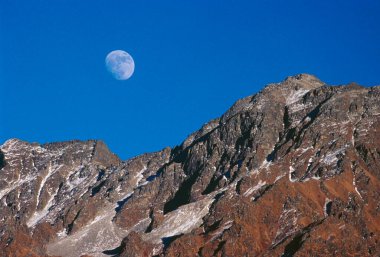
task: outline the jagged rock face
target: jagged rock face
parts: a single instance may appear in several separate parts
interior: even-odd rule
[[[166,148],[159,152],[142,155],[127,161],[120,161],[101,141],[55,143],[43,145],[31,144],[14,139],[8,141],[0,147],[0,247],[6,256],[82,256],[151,256],[155,255],[170,256],[376,256],[380,254],[380,87],[365,88],[355,84],[330,87],[311,75],[302,74],[287,79],[280,83],[269,85],[258,94],[239,100],[221,117],[206,124],[174,149]]]

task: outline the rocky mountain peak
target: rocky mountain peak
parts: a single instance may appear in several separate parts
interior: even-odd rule
[[[367,88],[354,84],[331,87],[309,74],[300,74],[267,86],[260,92],[237,101],[224,115],[207,123],[187,138],[181,145],[122,161],[108,149],[104,142],[93,140],[43,144],[31,144],[15,139],[8,140],[0,148],[0,246],[6,256],[116,256],[309,256],[317,253],[321,256],[375,256],[379,254],[380,226],[380,140],[380,87]]]
[[[287,77],[282,84],[288,85],[286,84],[295,85],[301,88],[312,90],[325,85],[323,82],[313,75],[302,73],[304,74],[300,74],[296,75]]]
[[[15,151],[18,149],[29,146],[30,144],[26,142],[20,140],[16,138],[12,138],[12,139],[7,140],[4,144],[0,146],[0,150],[3,152],[10,152]]]
[[[228,118],[234,115],[239,112],[253,108],[261,109],[269,103],[277,102],[285,105],[289,105],[299,100],[308,92],[321,87],[325,86],[325,84],[313,75],[305,74],[297,74],[299,75],[291,76],[287,77],[283,82],[277,83],[268,84],[262,91],[255,95],[249,96],[239,100],[221,117],[221,122],[225,122]]]

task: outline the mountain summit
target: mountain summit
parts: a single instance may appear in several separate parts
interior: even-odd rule
[[[30,143],[15,139],[8,140],[0,148],[0,248],[4,256],[207,256],[378,256],[380,252],[380,87],[364,87],[354,84],[330,87],[312,75],[301,74],[267,86],[259,93],[237,101],[224,115],[211,121],[190,136],[179,146],[141,155],[123,162],[101,141],[74,141],[44,144]]]

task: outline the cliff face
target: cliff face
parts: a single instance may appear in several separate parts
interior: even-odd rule
[[[16,139],[9,140],[0,147],[0,248],[5,256],[78,256],[87,254],[93,256],[151,256],[155,255],[174,256],[375,256],[380,254],[380,87],[365,88],[355,84],[330,87],[311,75],[301,74],[276,84],[270,84],[257,94],[237,101],[222,117],[209,122],[174,149],[166,148],[159,152],[142,155],[127,161],[121,161],[100,141],[75,141],[42,145],[26,143]]]

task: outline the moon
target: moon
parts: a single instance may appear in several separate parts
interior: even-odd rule
[[[133,74],[134,73],[135,65],[134,61],[131,55],[126,52],[122,50],[114,50],[107,55],[105,59],[106,66],[109,72],[113,75],[115,79],[120,80],[126,80],[130,78]]]

